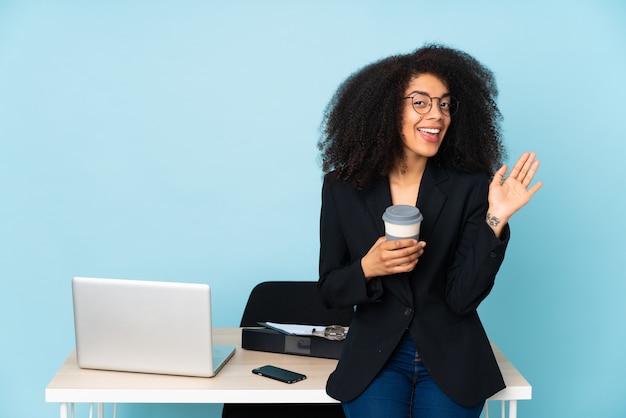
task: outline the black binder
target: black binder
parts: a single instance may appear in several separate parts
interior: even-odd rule
[[[329,340],[325,338],[317,336],[311,336],[289,335],[267,328],[242,328],[242,348],[251,350],[287,354],[334,359],[339,359],[343,346],[343,341]]]

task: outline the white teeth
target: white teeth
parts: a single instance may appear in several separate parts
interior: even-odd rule
[[[418,130],[432,134],[438,134],[440,131],[440,129],[428,128],[421,128]]]

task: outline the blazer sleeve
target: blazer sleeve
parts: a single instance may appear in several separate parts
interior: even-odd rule
[[[488,181],[482,180],[474,187],[467,204],[465,211],[465,220],[462,225],[454,254],[447,270],[446,279],[446,300],[449,307],[460,316],[474,312],[482,301],[487,297],[494,285],[496,275],[503,261],[510,236],[510,230],[508,224],[504,229],[500,238],[496,237],[493,231],[487,224],[485,220],[488,202]]]
[[[357,218],[346,219],[345,213],[351,213],[350,209],[339,211],[335,193],[341,195],[341,202],[348,205],[355,204],[353,197],[354,190],[348,190],[343,183],[333,180],[326,176],[322,190],[322,199],[320,219],[320,239],[319,286],[324,304],[331,308],[341,308],[350,307],[360,304],[378,301],[383,292],[382,282],[378,279],[366,281],[361,265],[361,259],[373,243],[365,243],[369,246],[360,248],[349,247],[344,230],[352,228],[351,223],[358,222]]]

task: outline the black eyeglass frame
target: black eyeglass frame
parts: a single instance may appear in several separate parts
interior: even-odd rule
[[[431,110],[434,99],[439,99],[439,104],[438,108],[442,115],[446,116],[451,117],[457,113],[461,102],[455,97],[451,95],[446,95],[442,97],[432,97],[425,93],[421,92],[415,92],[410,95],[402,98],[405,99],[412,99],[411,105],[415,112],[421,115],[428,114]],[[428,108],[424,113],[417,110],[413,101],[414,98],[417,94],[428,97],[430,101],[428,105]],[[452,112],[448,110],[447,115],[441,106],[441,102],[443,98],[450,98],[456,102],[455,106]]]

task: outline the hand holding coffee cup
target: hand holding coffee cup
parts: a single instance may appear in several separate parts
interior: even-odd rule
[[[386,209],[382,216],[385,227],[385,237],[380,237],[361,260],[361,265],[367,281],[375,277],[407,272],[412,270],[417,262],[417,258],[422,254],[425,243],[412,244],[397,242],[401,240],[412,240],[419,241],[420,228],[423,217],[417,207],[406,205],[392,205]],[[398,255],[389,257],[390,252]]]

